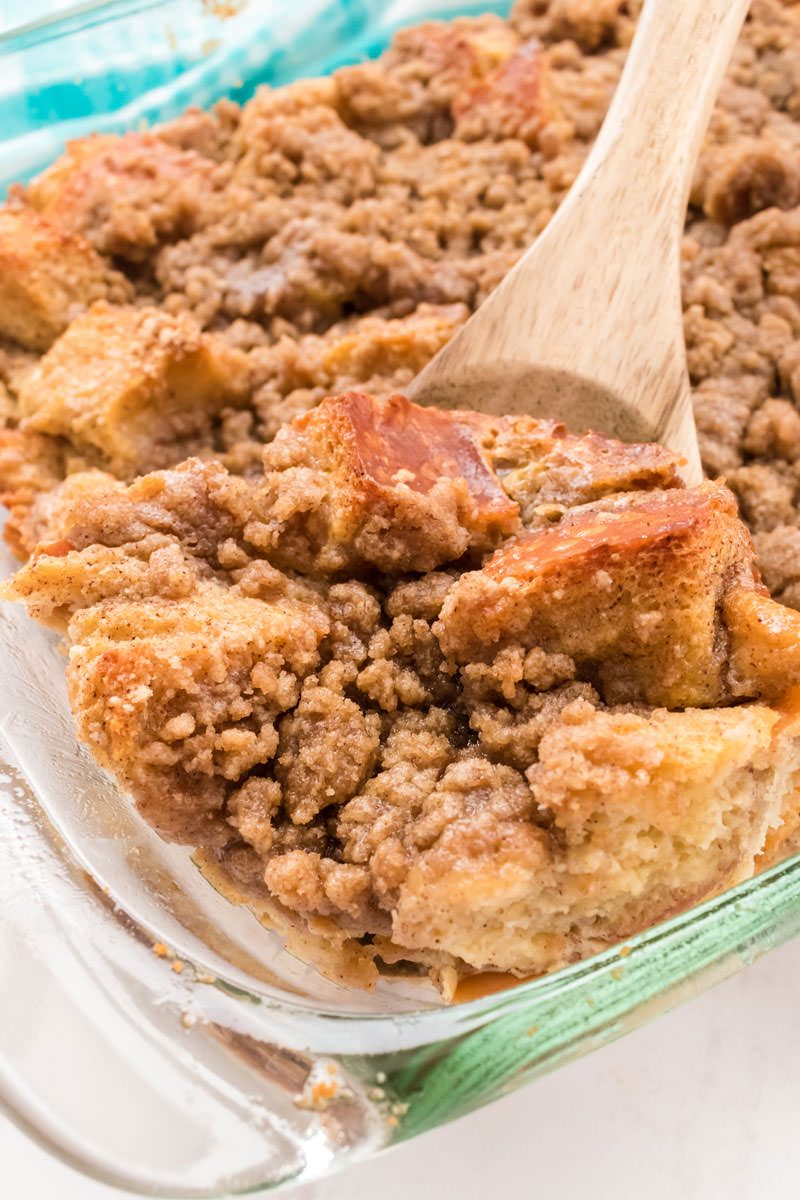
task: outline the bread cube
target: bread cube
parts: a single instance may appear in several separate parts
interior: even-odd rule
[[[624,443],[592,431],[580,436],[569,433],[564,425],[554,420],[516,416],[495,418],[490,422],[483,421],[479,430],[481,446],[497,471],[502,471],[503,488],[519,505],[523,525],[527,527],[546,525],[566,509],[596,501],[615,493],[663,489],[683,486],[678,474],[679,456],[665,447],[649,443]]]
[[[205,201],[226,176],[226,169],[194,152],[177,149],[152,134],[131,132],[122,136],[96,135],[69,143],[65,154],[28,186],[25,199],[47,219],[69,231],[81,233],[102,253],[118,255],[135,261],[143,259],[167,239],[191,235],[195,228]]]
[[[20,407],[27,429],[67,439],[91,461],[124,478],[171,464],[211,445],[213,421],[223,409],[244,405],[249,394],[249,371],[246,356],[200,328],[187,317],[172,317],[158,309],[114,309],[100,303],[70,325],[25,382],[20,393]]]
[[[351,392],[328,400],[281,431],[265,452],[268,493],[271,499],[265,529],[250,528],[252,533],[270,538],[278,559],[332,573],[347,567],[356,572],[364,569],[425,571],[461,557],[466,551],[487,551],[518,528],[518,506],[508,498],[480,449],[475,433],[475,415],[418,407],[400,395],[382,401],[362,393]]]
[[[725,694],[725,639],[719,609],[723,597],[734,580],[752,589],[755,585],[753,544],[738,518],[735,499],[727,489],[708,483],[694,489],[626,495],[574,513],[552,528],[524,534],[501,548],[481,570],[463,575],[447,596],[440,619],[439,639],[445,653],[461,663],[492,659],[500,649],[514,645],[570,655],[609,703],[637,700],[670,708],[718,703]]]
[[[760,696],[774,700],[784,698],[793,680],[800,679],[800,613],[773,600],[765,590],[741,588],[733,588],[724,599],[723,614],[729,637],[731,688],[735,695],[750,697]],[[800,689],[795,684],[793,697],[787,697],[790,707],[800,708]]]
[[[797,723],[778,738],[779,714],[762,703],[702,711],[638,713],[604,710],[579,701],[569,706],[543,735],[538,762],[528,770],[532,805],[551,816],[552,828],[546,831],[527,816],[515,819],[510,803],[496,804],[488,762],[468,758],[445,771],[424,806],[425,814],[447,806],[439,837],[412,861],[392,907],[392,941],[407,948],[435,947],[465,961],[519,972],[542,973],[609,947],[749,876],[769,828],[778,822],[800,760]],[[472,804],[467,808],[461,799],[467,789]]]
[[[31,350],[45,351],[73,319],[84,312],[94,300],[102,299],[123,302],[131,298],[132,290],[125,278],[108,266],[83,237],[65,231],[43,219],[30,209],[3,207],[0,211],[0,332]]]
[[[229,783],[273,758],[278,748],[277,715],[297,702],[298,680],[318,664],[317,647],[329,627],[321,607],[280,596],[272,603],[239,595],[228,587],[208,581],[185,599],[117,600],[93,605],[75,614],[69,626],[73,643],[68,671],[70,697],[80,733],[103,765],[113,768],[133,794],[141,813],[164,835],[185,842],[224,843],[232,835],[223,811]]]
[[[456,123],[455,135],[470,142],[487,136],[498,139],[519,138],[532,147],[536,145],[541,126],[554,115],[554,105],[547,93],[541,47],[535,38],[521,46],[485,78],[469,87],[455,97],[452,108]]]

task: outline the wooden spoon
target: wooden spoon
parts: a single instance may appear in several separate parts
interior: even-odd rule
[[[680,243],[692,174],[710,115],[750,0],[647,0],[617,92],[592,152],[561,207],[537,241],[465,325],[416,378],[409,392],[416,402],[450,408],[472,408],[493,414],[520,413],[560,418],[576,433],[592,428],[627,441],[659,441],[684,455],[686,482],[697,483],[702,477],[686,361],[680,295]]]

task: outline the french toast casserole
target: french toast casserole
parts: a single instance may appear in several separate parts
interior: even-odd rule
[[[162,836],[189,844],[210,882],[283,932],[291,949],[344,983],[371,987],[381,971],[429,974],[446,996],[470,972],[542,973],[617,943],[777,861],[800,845],[800,3],[754,0],[697,166],[683,244],[685,334],[706,483],[684,487],[675,454],[657,445],[627,445],[553,421],[418,408],[403,396],[405,386],[490,292],[549,219],[577,175],[604,117],[634,31],[640,0],[519,0],[507,21],[489,16],[403,30],[380,59],[181,117],[149,131],[82,139],[0,208],[0,479],[7,542],[22,563],[1,592],[67,638],[69,693],[79,735]]]

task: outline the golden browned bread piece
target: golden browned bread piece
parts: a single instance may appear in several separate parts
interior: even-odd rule
[[[320,342],[319,368],[323,379],[340,382],[337,390],[344,391],[373,379],[395,379],[398,387],[408,383],[451,337],[468,315],[463,305],[437,305],[422,304],[411,314],[403,319],[368,316],[334,326]]]
[[[405,947],[444,949],[467,962],[537,973],[619,941],[750,875],[769,826],[778,826],[786,793],[795,796],[800,753],[797,724],[790,736],[780,736],[780,714],[762,704],[726,709],[638,714],[603,711],[588,701],[575,701],[546,729],[525,787],[519,779],[501,782],[487,764],[470,761],[449,768],[426,803],[428,819],[404,838],[405,860],[394,891],[393,940]]]
[[[121,304],[132,298],[133,289],[124,277],[110,268],[83,237],[65,230],[43,219],[30,209],[0,207],[0,333],[33,350],[43,351],[95,300],[108,299]]]
[[[434,21],[400,31],[381,64],[369,62],[345,68],[335,77],[337,103],[343,110],[348,123],[369,131],[403,124],[425,143],[446,135],[452,127],[453,105],[473,95],[473,91],[492,76],[515,51],[518,41],[510,27],[493,15],[487,15],[474,19],[459,19],[448,25]]]
[[[356,392],[328,400],[281,432],[265,451],[265,466],[276,489],[272,517],[276,553],[288,566],[331,573],[370,565],[386,571],[428,570],[443,562],[457,559],[468,550],[480,552],[490,548],[519,527],[518,507],[507,495],[482,454],[470,424],[453,415],[415,406],[399,395],[382,402]]]
[[[245,356],[211,334],[203,333],[188,317],[172,317],[159,309],[127,309],[98,304],[71,324],[25,380],[19,392],[19,409],[24,430],[67,439],[78,454],[124,478],[179,460],[182,456],[205,449],[213,441],[213,424],[223,411],[241,406],[248,396],[249,372]]]
[[[518,417],[487,421],[481,418],[476,430],[498,473],[502,477],[504,490],[520,504],[522,524],[527,527],[545,526],[562,517],[566,509],[621,493],[673,488],[682,485],[676,470],[676,456],[661,446],[650,444],[624,444],[593,432],[575,437],[559,422]]]
[[[22,560],[29,554],[39,540],[41,530],[37,512],[39,504],[52,492],[60,488],[63,475],[63,450],[55,441],[37,434],[9,427],[0,429],[0,501],[10,512],[4,524],[3,535],[13,552]]]
[[[212,579],[227,545],[235,546],[232,536],[239,527],[229,513],[215,503],[213,494],[225,472],[217,465],[190,461],[173,470],[145,475],[126,488],[105,472],[94,470],[74,473],[58,487],[40,495],[30,511],[29,521],[39,536],[34,553],[13,584],[19,597],[28,600],[36,619],[61,627],[76,611],[102,599],[159,596],[177,600],[190,594],[198,578]]]
[[[119,600],[86,608],[73,618],[69,676],[71,700],[80,732],[102,764],[115,769],[122,784],[135,792],[141,813],[166,835],[207,845],[228,841],[231,832],[225,822],[226,781],[237,781],[274,756],[278,745],[277,716],[297,703],[299,680],[318,664],[317,646],[329,627],[325,612],[299,588],[275,586],[273,597],[254,599],[231,588],[200,582],[186,599],[154,599],[148,604]]]
[[[729,492],[710,483],[691,491],[631,493],[601,506],[568,513],[556,526],[526,533],[504,544],[480,571],[464,574],[448,594],[437,633],[445,653],[460,663],[491,661],[500,653],[518,647],[523,654],[533,649],[571,656],[609,703],[638,701],[672,708],[716,704],[726,697],[727,644],[721,634],[720,603],[736,581],[754,586],[754,556],[751,540],[737,516],[735,500]]]
[[[729,633],[730,684],[733,694],[749,696],[757,689],[762,694],[778,697],[787,691],[787,681],[793,681],[800,670],[800,613],[772,600],[765,591],[733,587],[725,596],[723,614]]]
[[[69,143],[65,154],[25,189],[25,201],[50,222],[70,232],[84,235],[100,253],[140,260],[163,240],[191,233],[197,222],[200,198],[206,190],[213,192],[224,173],[217,164],[191,151],[185,151],[171,146],[151,133],[128,133],[120,137],[96,135]]]
[[[280,431],[264,452],[266,482],[255,500],[246,492],[241,516],[251,540],[283,566],[311,573],[428,570],[468,555],[473,559],[521,528],[520,511],[529,523],[552,519],[563,511],[559,503],[599,497],[626,487],[674,486],[678,483],[673,456],[658,447],[627,447],[598,435],[577,439],[555,422],[488,418],[475,413],[420,408],[399,394],[383,400],[362,393],[350,392],[327,400]]]
[[[124,485],[100,471],[74,474],[37,504],[40,545],[4,592],[68,633],[70,695],[80,734],[163,835],[195,845],[208,878],[285,932],[292,947],[341,980],[368,986],[386,966],[405,961],[430,972],[446,993],[456,978],[473,971],[542,972],[613,944],[752,873],[790,846],[799,820],[800,710],[782,696],[800,677],[800,617],[769,600],[755,572],[753,547],[729,492],[718,484],[681,487],[669,451],[572,436],[552,422],[422,410],[401,397],[381,401],[350,392],[299,418],[266,449],[264,478],[235,478],[218,463],[193,460]]]
[[[483,79],[456,95],[451,105],[456,135],[468,141],[491,137],[501,140],[505,138],[518,138],[535,147],[544,124],[554,116],[554,105],[547,93],[547,76],[543,64],[541,44],[534,38],[520,46]]]

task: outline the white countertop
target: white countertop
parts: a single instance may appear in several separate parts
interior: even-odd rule
[[[799,940],[775,952],[724,985],[620,1041],[479,1112],[336,1177],[278,1194],[301,1200],[434,1200],[446,1194],[469,1200],[557,1197],[561,1200],[795,1200],[800,1194],[800,949]],[[0,1158],[3,1174],[2,1200],[119,1200],[121,1194],[78,1175],[46,1155],[0,1117]]]

